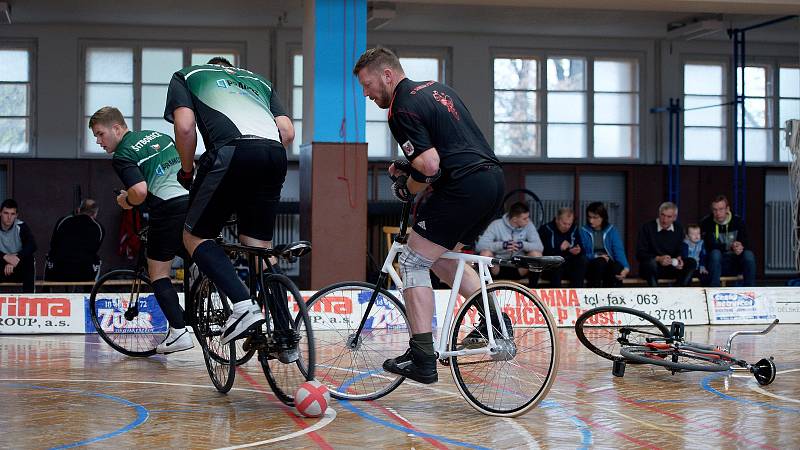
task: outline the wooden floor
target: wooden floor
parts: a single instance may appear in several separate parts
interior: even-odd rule
[[[562,348],[560,374],[548,398],[537,408],[517,419],[487,417],[472,409],[458,394],[447,368],[440,367],[440,383],[427,386],[407,382],[397,390],[376,402],[334,402],[324,419],[300,419],[274,399],[256,362],[251,362],[238,373],[234,389],[227,395],[218,394],[208,380],[199,345],[192,351],[143,359],[126,358],[92,336],[62,335],[28,336],[0,336],[0,448],[20,449],[82,446],[100,448],[212,448],[246,446],[268,446],[280,448],[521,448],[800,448],[800,325],[780,325],[767,336],[739,337],[733,353],[752,361],[774,354],[779,373],[773,385],[760,387],[750,375],[721,376],[705,373],[672,374],[657,368],[628,366],[625,378],[613,378],[609,364],[581,346],[572,329],[560,329]],[[690,340],[723,344],[731,331],[750,327],[702,327],[686,327]]]

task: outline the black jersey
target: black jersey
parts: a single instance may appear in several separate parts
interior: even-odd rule
[[[441,181],[458,179],[488,164],[500,164],[491,147],[475,123],[466,107],[454,90],[443,84],[434,81],[416,82],[405,78],[396,86],[389,109],[388,122],[393,135],[410,161],[430,148],[436,148],[440,158],[440,167],[442,171]]]

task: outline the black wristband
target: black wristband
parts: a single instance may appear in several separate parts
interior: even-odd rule
[[[132,208],[137,206],[129,202],[127,194],[124,198],[125,203]]]
[[[428,184],[432,183],[438,179],[441,175],[441,169],[440,167],[434,175],[429,177],[425,175],[421,172],[417,170],[412,167],[410,173],[410,177],[415,181]]]

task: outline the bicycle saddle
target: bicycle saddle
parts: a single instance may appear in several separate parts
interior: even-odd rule
[[[308,241],[296,241],[288,244],[280,244],[273,247],[273,252],[276,256],[283,257],[287,259],[292,259],[301,257],[307,254],[311,251],[311,243]]]
[[[528,256],[513,256],[510,260],[511,264],[517,267],[527,268],[533,271],[537,272],[558,267],[562,265],[565,261],[563,257],[559,256],[540,256],[536,257]]]

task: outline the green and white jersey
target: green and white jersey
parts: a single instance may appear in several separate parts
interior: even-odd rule
[[[255,136],[280,142],[279,132],[274,118],[286,114],[276,95],[272,84],[262,76],[244,69],[209,64],[187,67],[174,74],[169,87],[164,117],[168,121],[174,124],[174,110],[180,107],[187,107],[194,110],[198,128],[203,138],[207,150],[215,150],[244,135]]]
[[[149,207],[156,207],[161,203],[167,200],[189,194],[177,181],[177,173],[181,166],[180,159],[173,140],[169,136],[156,131],[143,130],[141,131],[128,131],[119,143],[113,155],[112,165],[125,186],[126,189],[142,181],[147,183],[148,195],[146,201]]]

